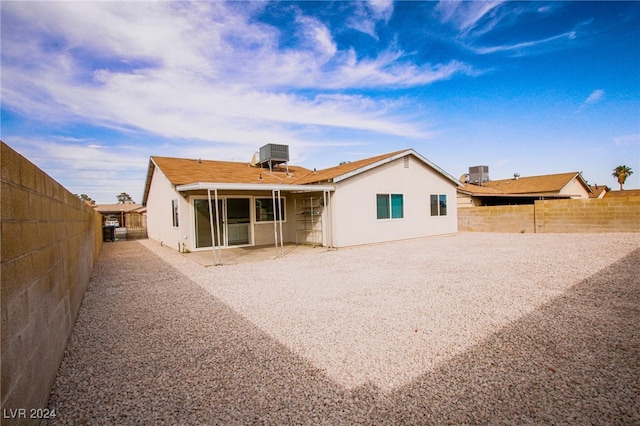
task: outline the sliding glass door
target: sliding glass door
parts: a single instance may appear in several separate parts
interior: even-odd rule
[[[227,228],[227,245],[231,246],[242,245],[246,245],[250,243],[250,200],[247,198],[230,198],[226,200]]]
[[[194,199],[195,223],[195,236],[196,248],[207,247],[212,247],[213,243],[212,237],[210,216],[208,200],[204,199]],[[224,237],[223,206],[223,200],[218,200],[218,212],[220,217],[216,216],[215,202],[213,199],[211,208],[214,219],[213,226],[213,234],[217,246],[218,242],[218,228],[221,233],[220,238],[220,244],[224,246]]]
[[[216,214],[215,202],[213,199],[211,208],[214,219],[213,226],[213,235],[216,245],[227,246],[234,246],[250,244],[250,198],[227,198],[229,199],[218,199],[218,218]],[[208,199],[194,199],[195,225],[195,236],[196,248],[212,247],[212,241],[211,222],[209,211]],[[218,229],[220,233],[220,240],[218,240]]]

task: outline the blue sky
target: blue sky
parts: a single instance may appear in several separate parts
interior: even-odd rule
[[[74,193],[85,193],[100,203],[114,203],[122,191],[141,201],[148,161],[151,155],[241,161],[247,161],[264,143],[290,144],[291,163],[317,169],[405,148],[413,148],[457,178],[474,165],[488,165],[493,179],[581,170],[588,182],[618,188],[611,171],[623,163],[635,170],[624,188],[640,188],[640,2],[412,2],[381,1],[261,2],[1,2],[2,139]]]

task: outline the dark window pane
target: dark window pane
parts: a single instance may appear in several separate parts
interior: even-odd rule
[[[392,194],[391,197],[391,217],[394,218],[403,218],[403,195],[401,194]]]
[[[431,212],[431,216],[437,216],[438,214],[438,196],[436,195],[430,195],[430,202]]]
[[[256,222],[273,221],[274,219],[273,202],[273,198],[258,198],[255,200],[256,210]],[[280,206],[283,217],[283,220],[285,220],[285,206],[284,199],[280,197]],[[275,216],[276,220],[279,220],[279,215],[280,213],[277,208],[277,203],[276,206],[276,212]]]
[[[443,216],[447,215],[447,208],[446,195],[441,195],[439,196],[440,208],[440,215]]]
[[[376,198],[377,208],[377,219],[387,219],[390,217],[389,204],[389,194],[377,194]]]

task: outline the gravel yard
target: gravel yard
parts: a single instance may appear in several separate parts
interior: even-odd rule
[[[62,363],[49,404],[58,414],[51,424],[92,423],[248,424],[319,423],[325,424],[470,423],[640,423],[640,234],[463,234],[328,251],[321,249],[256,263],[205,268],[186,257],[148,240],[105,244]]]

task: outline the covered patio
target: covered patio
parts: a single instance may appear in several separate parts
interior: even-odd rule
[[[266,215],[265,225],[272,224],[272,239],[271,254],[266,254],[267,258],[285,255],[285,245],[304,243],[312,243],[312,246],[331,246],[330,199],[334,187],[329,185],[253,184],[238,184],[203,182],[176,186],[177,191],[190,200],[189,204],[194,204],[195,218],[193,225],[197,247],[211,247],[206,252],[204,264],[220,265],[232,263],[238,263],[240,259],[264,257],[261,253],[265,246],[266,227],[262,226],[261,240],[256,239],[259,214],[252,205],[258,193],[271,193],[266,206],[270,208]],[[288,194],[294,198],[306,194],[317,194],[319,203],[315,208],[294,202],[294,207],[284,205],[284,194]],[[241,213],[235,213],[236,217],[231,217],[228,202],[238,197],[244,197],[245,202]],[[289,226],[293,226],[293,236],[287,236],[283,229],[285,210],[288,210],[287,217],[292,216]],[[206,198],[201,200],[200,209],[195,207],[197,194],[206,194]],[[299,234],[302,230],[318,236],[310,240],[305,236]],[[202,235],[206,243],[198,245],[198,238]],[[202,254],[206,251],[194,250]],[[236,239],[231,240],[233,234]]]

